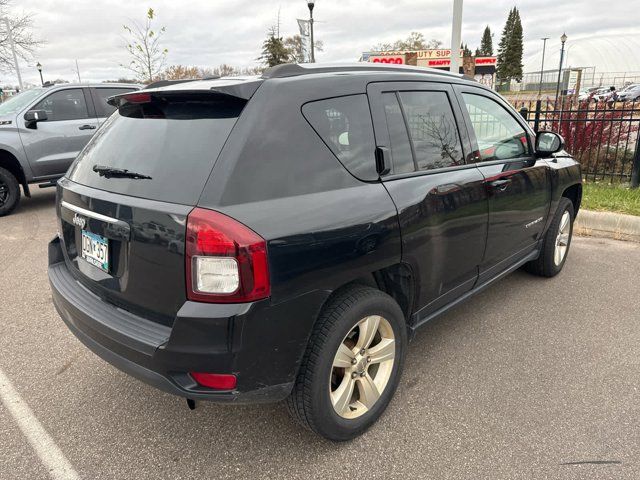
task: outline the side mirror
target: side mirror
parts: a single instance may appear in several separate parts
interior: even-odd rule
[[[538,135],[536,135],[536,154],[539,156],[545,156],[557,153],[564,148],[564,140],[561,136],[556,133],[552,132],[538,132]]]
[[[42,121],[46,121],[48,118],[47,112],[44,110],[28,110],[24,115],[24,119],[26,123],[26,128],[36,128],[36,123]]]
[[[536,154],[539,156],[547,156],[558,152],[564,149],[565,143],[563,137],[553,132],[542,131],[537,133],[536,142]]]

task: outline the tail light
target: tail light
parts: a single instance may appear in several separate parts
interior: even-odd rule
[[[214,303],[235,303],[248,302],[266,298],[270,295],[270,285],[265,240],[243,224],[221,213],[201,208],[196,208],[189,213],[187,221],[186,254],[187,299],[195,301]]]
[[[129,103],[147,103],[151,102],[151,94],[147,93],[134,93],[124,95],[121,99]]]

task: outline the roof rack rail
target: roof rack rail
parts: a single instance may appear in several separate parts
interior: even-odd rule
[[[261,76],[266,79],[275,78],[282,78],[312,74],[321,73],[347,72],[358,71],[379,71],[398,72],[413,73],[461,77],[462,75],[424,67],[400,65],[393,65],[364,62],[356,63],[320,64],[305,64],[304,66],[299,64],[282,64],[266,69]]]

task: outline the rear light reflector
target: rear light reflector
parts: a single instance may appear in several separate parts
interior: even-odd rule
[[[192,372],[190,374],[195,381],[201,386],[218,390],[231,390],[235,388],[237,383],[236,375],[228,374],[200,373]]]
[[[196,208],[189,213],[187,221],[186,252],[187,299],[195,301],[214,303],[233,303],[248,302],[266,298],[270,295],[270,284],[265,240],[243,224],[221,213],[201,208]]]

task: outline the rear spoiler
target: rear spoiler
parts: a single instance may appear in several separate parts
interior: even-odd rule
[[[210,92],[234,97],[248,101],[253,95],[264,80],[255,76],[247,80],[221,79],[218,77],[211,77],[203,80],[199,79],[191,80],[180,80],[174,81],[164,80],[152,83],[144,89],[134,92],[129,92],[109,97],[107,101],[110,105],[118,107],[122,104],[122,100],[129,96],[143,93],[148,94],[153,96],[157,95],[162,96],[176,94],[199,94]]]
[[[161,80],[154,82],[151,83],[144,87],[145,90],[148,89],[158,88],[181,83],[192,82],[200,79],[182,79],[180,80]]]

